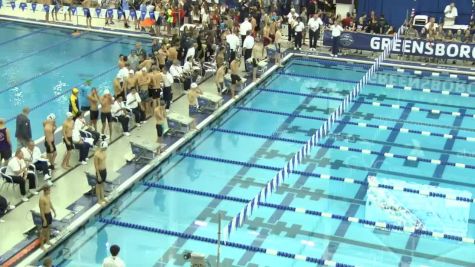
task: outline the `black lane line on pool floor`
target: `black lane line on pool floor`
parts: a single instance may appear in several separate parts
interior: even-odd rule
[[[340,244],[336,242],[330,242],[324,252],[321,258],[328,259],[332,259],[337,250]],[[350,224],[345,222],[341,222],[336,230],[335,235],[344,237],[350,226]],[[362,200],[366,197],[367,191],[367,187],[363,186],[360,186],[354,198],[358,200]],[[372,168],[379,169],[386,158],[387,157],[381,156],[377,156],[373,162]],[[351,204],[344,216],[353,217],[359,209],[359,206]],[[405,119],[410,115],[410,108],[414,105],[408,102],[407,109],[404,109],[400,117],[401,121]],[[392,142],[396,139],[399,132],[393,130],[386,140],[388,142]],[[388,152],[391,150],[391,146],[383,146],[380,151],[383,154]],[[377,173],[373,172],[369,172],[365,179],[366,182],[369,176],[376,176]],[[351,110],[357,110],[360,106],[360,104],[356,103]],[[402,123],[395,126],[400,129],[403,125]],[[340,128],[337,132],[341,132],[344,128]]]
[[[166,263],[174,255],[176,255],[179,248],[183,246],[186,240],[178,239],[160,258],[159,262],[158,262],[153,266],[160,266],[160,262],[164,262],[163,259],[166,259]],[[210,208],[214,210],[222,201],[214,199],[207,207],[205,207],[202,213],[205,213]],[[306,97],[300,104],[294,112],[298,114],[301,112],[301,107],[306,104],[312,100],[312,98]],[[223,189],[218,193],[225,195],[229,193],[232,189],[232,187],[226,184]],[[267,149],[274,141],[272,140],[268,140],[256,151]],[[285,129],[286,125],[291,123],[295,118],[289,117],[282,124],[277,131],[283,128]],[[242,176],[251,168],[247,167],[243,167],[238,171],[236,175]],[[184,232],[188,234],[192,234],[196,231],[196,227],[192,224]],[[258,159],[257,154],[247,162],[255,163]],[[246,254],[246,256],[250,261],[254,255],[254,253],[251,254]],[[257,93],[252,97],[255,97],[259,94]],[[259,240],[258,238],[252,242]],[[239,261],[243,261],[242,257]],[[201,214],[196,217],[199,217],[203,214]]]
[[[409,250],[416,251],[420,238],[416,236],[411,235],[408,240],[406,244],[406,249],[411,249]],[[432,176],[436,179],[442,179],[442,177],[446,167],[446,165],[437,165]],[[400,260],[400,266],[409,266],[412,262],[412,257],[408,256],[402,256]],[[455,144],[455,140],[449,138],[445,143],[444,150],[451,150]],[[454,127],[461,126],[464,116],[459,116],[454,119],[453,124]],[[439,160],[443,161],[447,161],[449,158],[449,154],[444,153],[440,156]],[[440,182],[435,181],[430,183],[430,185],[435,186],[440,186]],[[453,130],[449,133],[452,135],[457,135],[459,131]],[[465,109],[461,109],[458,111],[463,115],[466,111]]]

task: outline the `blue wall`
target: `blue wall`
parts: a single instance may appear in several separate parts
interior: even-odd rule
[[[364,13],[369,14],[373,9],[378,16],[383,14],[389,23],[394,26],[400,26],[404,21],[408,13],[410,17],[412,8],[416,8],[416,15],[427,15],[436,17],[436,22],[442,21],[444,16],[443,12],[446,5],[452,2],[452,0],[358,0],[358,17]],[[456,24],[468,24],[472,13],[472,0],[453,0],[456,4],[458,11],[458,16],[456,20]]]

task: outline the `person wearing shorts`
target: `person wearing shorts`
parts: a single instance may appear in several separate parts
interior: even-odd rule
[[[56,152],[56,147],[54,141],[51,143],[51,147],[48,143],[48,141],[47,143],[45,140],[44,145],[46,149],[46,152],[47,154],[51,154]]]
[[[107,121],[109,123],[113,122],[112,121],[112,116],[111,112],[102,112],[100,115],[102,124],[103,124]]]
[[[67,137],[67,142],[66,139],[63,138],[63,141],[65,144],[67,151],[70,151],[74,149],[74,145],[73,142],[72,137]]]

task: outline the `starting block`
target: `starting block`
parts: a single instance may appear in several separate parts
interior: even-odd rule
[[[223,103],[223,99],[221,96],[207,92],[203,92],[202,95],[199,96],[198,100],[200,108],[201,109],[207,111],[214,111],[219,108],[222,104]]]
[[[192,124],[194,121],[194,119],[188,116],[186,116],[179,114],[175,112],[171,112],[167,115],[169,130],[169,134],[186,134],[191,128]]]
[[[130,142],[130,143],[132,154],[126,155],[126,161],[129,163],[133,163],[141,165],[145,165],[147,164],[156,157],[161,150],[167,145],[163,144],[159,144],[155,142],[147,142],[140,144],[134,142]]]

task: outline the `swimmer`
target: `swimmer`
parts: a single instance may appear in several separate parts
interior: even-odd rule
[[[167,120],[166,116],[165,103],[164,101],[160,101],[159,105],[154,109],[154,117],[156,121],[157,142],[159,144],[163,143],[162,142],[162,138],[164,133],[165,127],[164,129]],[[161,146],[159,145],[157,153],[161,153]]]
[[[40,232],[40,248],[45,251],[44,244],[51,245],[50,240],[49,242],[51,231],[50,227],[53,219],[53,214],[56,218],[56,212],[53,206],[50,198],[50,194],[51,190],[49,186],[45,186],[43,189],[43,194],[39,199],[40,217],[41,215],[42,228]]]
[[[71,152],[74,148],[73,140],[72,137],[72,133],[74,124],[73,115],[70,111],[66,115],[66,119],[63,124],[62,128],[63,140],[66,146],[66,152],[61,165],[63,169],[68,169],[72,167],[69,165],[70,155],[71,157]]]
[[[97,121],[99,117],[99,111],[98,107],[99,107],[100,98],[97,91],[97,88],[93,87],[89,95],[87,96],[90,107],[90,125],[95,129],[93,130],[97,131]]]
[[[102,126],[101,133],[104,134],[105,132],[106,123],[107,123],[109,130],[109,138],[112,139],[112,120],[111,107],[113,102],[112,97],[109,90],[105,90],[103,95],[101,99],[101,120]]]
[[[108,144],[106,141],[102,141],[100,145],[100,149],[96,150],[94,154],[94,167],[95,167],[97,183],[95,188],[96,192],[97,200],[98,204],[103,205],[107,202],[104,195],[104,185],[106,181],[107,177],[106,163],[107,157],[106,151],[108,146]]]
[[[241,78],[239,75],[240,58],[237,57],[237,58],[232,61],[230,66],[231,72],[231,97],[234,98],[235,98],[236,86],[241,82]]]
[[[163,85],[163,75],[160,70],[157,66],[152,66],[152,72],[150,73],[151,81],[151,86],[149,90],[150,96],[152,100],[151,104],[153,105],[151,107],[153,111],[154,109],[160,105],[160,101],[161,89]]]
[[[194,118],[193,124],[192,125],[192,129],[196,129],[196,118],[193,117],[192,114],[197,113],[199,109],[198,96],[202,95],[202,91],[198,86],[196,83],[192,83],[189,92],[187,93],[189,105],[189,115]]]
[[[45,141],[44,145],[45,145],[48,161],[49,161],[51,170],[54,170],[55,158],[56,160],[57,153],[54,140],[54,134],[56,129],[55,118],[55,114],[51,113],[53,114],[48,115],[47,119],[43,122]]]
[[[81,33],[77,28],[76,31],[75,29],[71,35],[74,37],[77,37],[81,35]]]
[[[219,95],[221,95],[225,88],[224,87],[224,77],[226,73],[226,67],[223,63],[218,69],[216,72],[215,79],[215,81]]]

